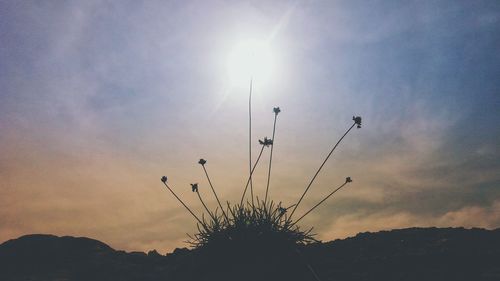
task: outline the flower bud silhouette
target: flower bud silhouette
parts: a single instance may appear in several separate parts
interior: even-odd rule
[[[259,143],[262,145],[267,147],[273,144],[273,143],[272,139],[267,139],[269,138],[265,137],[264,140],[259,140]]]
[[[361,126],[362,118],[359,116],[353,116],[353,120],[357,126],[358,129],[362,127]]]

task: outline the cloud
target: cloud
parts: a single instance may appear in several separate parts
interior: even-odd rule
[[[451,211],[446,213],[440,217],[436,219],[436,226],[453,226],[476,227],[480,227],[490,229],[492,229],[500,227],[500,200],[496,200],[492,205],[488,207],[484,207],[476,206],[465,207],[456,211]]]
[[[343,238],[355,235],[359,232],[387,230],[400,228],[415,227],[428,227],[432,226],[441,227],[477,227],[489,229],[494,229],[500,227],[500,200],[496,200],[489,206],[468,206],[436,216],[428,216],[417,213],[403,212],[386,212],[388,211],[376,212],[371,214],[363,212],[341,216],[333,221],[331,224],[320,233],[320,237],[327,240],[339,238]]]

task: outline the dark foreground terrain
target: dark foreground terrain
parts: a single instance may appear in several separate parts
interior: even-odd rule
[[[306,246],[282,255],[279,261],[274,259],[279,256],[268,253],[213,257],[200,252],[177,248],[172,254],[161,255],[154,251],[147,253],[118,251],[99,241],[87,238],[63,237],[48,235],[28,235],[8,241],[0,245],[0,281],[17,280],[174,280],[317,280],[311,272],[311,267],[320,280],[496,280],[500,280],[500,229],[493,230],[452,228],[410,228],[373,233],[361,233],[354,237],[330,242]]]

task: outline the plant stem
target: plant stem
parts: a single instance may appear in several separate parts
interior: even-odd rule
[[[272,140],[273,144],[271,145],[270,158],[269,162],[268,175],[266,189],[264,204],[265,206],[267,202],[269,188],[271,171],[272,163],[273,150],[275,142],[275,130],[276,126],[277,114],[275,114],[274,118],[273,131],[272,136]]]
[[[323,203],[325,201],[331,196],[347,184],[349,182],[344,182],[343,184],[338,187],[338,188],[333,191],[318,203],[303,215],[292,224],[292,226],[299,222],[299,221],[311,212],[317,207]]]
[[[243,200],[245,196],[246,192],[250,182],[251,182],[252,175],[260,159],[262,154],[265,147],[264,145],[263,145],[260,152],[258,157],[253,167],[250,172],[250,175],[247,181],[243,194],[241,199],[240,204],[241,205],[243,204]],[[254,206],[253,197],[252,198],[252,206]]]
[[[200,224],[206,228],[205,224],[198,218],[184,202],[180,199],[168,185],[165,181],[164,184],[167,188],[176,198],[191,214]]]
[[[249,98],[248,102],[249,114],[249,174],[249,180],[252,199],[252,206],[253,204],[253,187],[252,174],[253,172],[252,165],[252,116],[251,104],[252,99],[253,81],[253,76],[250,77]],[[248,184],[245,188],[244,194],[243,197],[245,195]]]
[[[202,164],[203,169],[205,173],[210,186],[216,199],[227,222],[229,221],[227,216],[222,206],[215,190],[213,186],[207,171],[204,164],[203,166]]]
[[[196,190],[196,192],[200,201],[204,207],[205,209],[215,222],[215,218],[214,216],[207,207],[202,198],[198,190]]]
[[[292,217],[295,211],[308,191],[317,176],[333,152],[343,139],[352,129],[356,124],[355,122],[343,135],[334,146],[325,159],[309,183],[299,200],[296,204],[289,217],[290,218]]]

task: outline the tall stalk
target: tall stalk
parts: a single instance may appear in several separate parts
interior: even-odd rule
[[[323,167],[329,158],[340,143],[344,138],[352,129],[357,124],[359,129],[361,125],[361,117],[353,117],[354,122],[351,127],[347,130],[334,146],[331,150],[318,169],[306,188],[299,200],[296,204],[290,215],[290,219],[292,217],[297,208],[308,191],[312,184]]]
[[[347,177],[345,182],[329,194],[323,199],[313,207],[304,214],[292,224],[292,226],[299,222],[299,221],[311,212],[325,201],[335,193],[349,183],[352,182],[351,178],[349,177]]]
[[[211,181],[207,171],[205,167],[205,165],[207,161],[203,159],[200,159],[198,163],[201,165],[204,171],[210,186],[221,210],[227,222],[229,221],[229,220],[223,208],[216,192]]]
[[[274,109],[273,107],[273,112],[275,113],[273,127],[272,139],[273,143],[271,147],[269,163],[268,173],[266,189],[264,204],[265,206],[267,202],[269,188],[271,172],[272,163],[273,151],[274,146],[275,142],[275,133],[277,116],[281,111],[279,107],[275,107]]]
[[[260,144],[262,144],[262,148],[261,149],[258,157],[250,172],[250,175],[245,186],[245,187],[240,203],[240,207],[243,203],[243,201],[247,190],[252,178],[253,173],[262,155],[263,151],[266,146],[272,145],[272,140],[265,138],[264,137],[264,141],[259,140]],[[252,207],[254,207],[254,199],[252,195]]]
[[[249,112],[248,110],[249,116],[249,142],[248,140],[249,148],[249,181],[252,198],[252,206],[253,204],[253,199],[254,201],[253,194],[253,186],[252,175],[253,171],[252,166],[252,112],[251,108],[252,102],[251,104],[252,99],[253,81],[253,76],[251,76],[250,78],[249,95],[248,106]],[[245,190],[243,196],[244,196],[246,192],[247,187],[246,185]]]
[[[165,176],[164,175],[161,179],[161,180],[167,188],[181,204],[188,210],[191,214],[202,226],[206,228],[206,226],[191,210],[175,193],[168,185],[167,182],[167,177]]]

